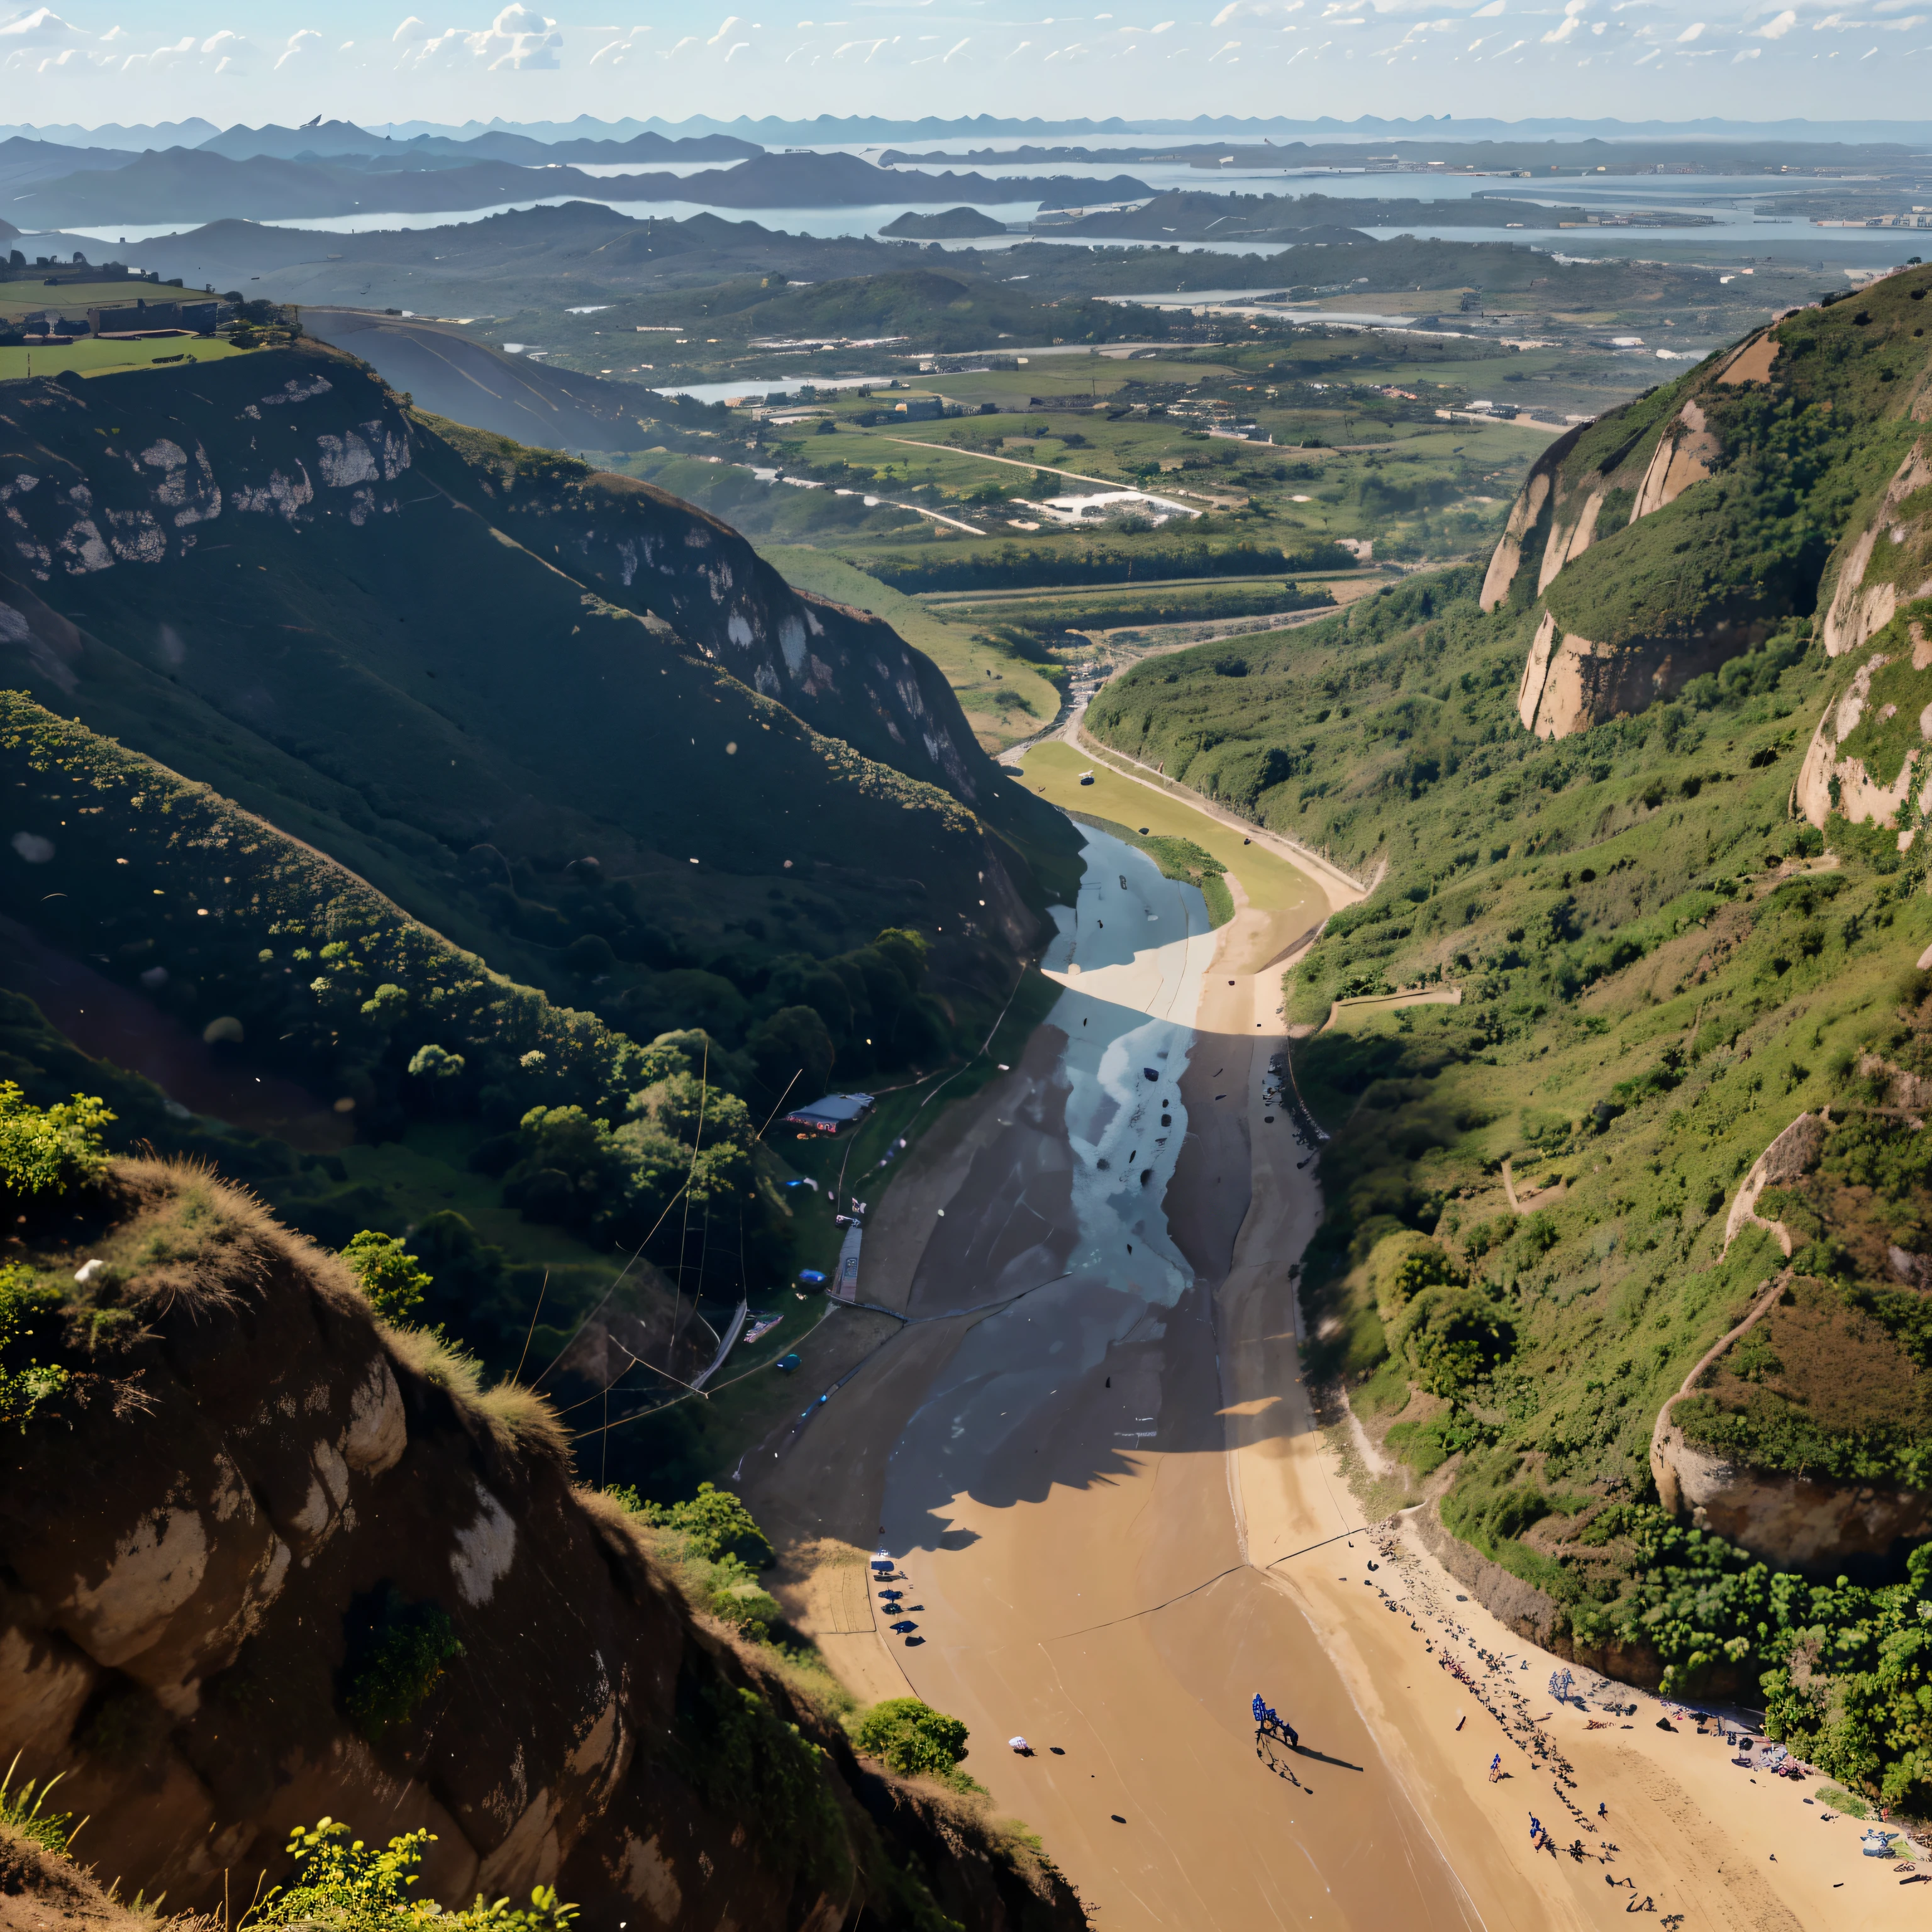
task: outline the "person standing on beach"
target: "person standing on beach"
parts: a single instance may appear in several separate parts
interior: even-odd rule
[[[1502,1774],[1500,1752],[1493,1754],[1491,1765],[1489,1768],[1489,1780],[1492,1783],[1498,1781]]]

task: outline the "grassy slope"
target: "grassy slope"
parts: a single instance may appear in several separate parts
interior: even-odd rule
[[[220,360],[239,353],[224,338],[178,336],[118,343],[85,338],[65,346],[38,349],[0,346],[0,380],[56,375],[70,369],[89,376],[151,368],[164,359],[176,362],[184,357],[195,363]]]
[[[1477,612],[1472,574],[1416,581],[1291,637],[1243,646],[1246,676],[1220,675],[1225,646],[1162,658],[1115,682],[1090,712],[1090,728],[1137,754],[1168,749],[1198,787],[1253,806],[1254,761],[1279,748],[1295,770],[1259,798],[1262,815],[1361,863],[1385,854],[1389,876],[1371,902],[1339,916],[1296,976],[1295,1016],[1316,1019],[1336,994],[1441,976],[1465,989],[1460,1007],[1421,1007],[1325,1034],[1297,1050],[1300,1090],[1335,1134],[1322,1166],[1330,1211],[1308,1270],[1312,1370],[1353,1383],[1358,1409],[1383,1423],[1457,1532],[1551,1593],[1580,1639],[1616,1629],[1681,1672],[1708,1666],[1733,1636],[1748,1696],[1789,1634],[1768,1610],[1757,1628],[1726,1592],[1745,1572],[1716,1544],[1676,1545],[1643,1514],[1652,1420],[1702,1351],[1732,1325],[1781,1258],[1766,1235],[1748,1230],[1723,1252],[1723,1209],[1751,1161],[1801,1110],[1868,1108],[1886,1090],[1859,1070],[1873,1049],[1915,1066],[1920,996],[1910,969],[1932,934],[1922,860],[1882,833],[1833,824],[1839,866],[1823,875],[1774,869],[1820,842],[1786,818],[1786,798],[1804,737],[1843,674],[1814,649],[1782,670],[1748,658],[1734,686],[1546,746],[1523,734],[1513,714],[1527,614]],[[1685,1416],[1694,1435],[1778,1466],[1906,1481],[1918,1477],[1927,1383],[1917,1308],[1888,1301],[1878,1225],[1907,1244],[1932,1197],[1916,1171],[1852,1213],[1840,1187],[1812,1208],[1835,1250],[1800,1256],[1830,1306],[1867,1312],[1796,1329],[1805,1346]],[[1516,1340],[1508,1359],[1444,1396],[1426,1392],[1414,1308],[1388,1292],[1393,1262],[1424,1233],[1477,1282]],[[1508,1156],[1531,1212],[1511,1214],[1498,1171]]]

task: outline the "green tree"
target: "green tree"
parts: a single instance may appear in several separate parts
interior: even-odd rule
[[[835,1045],[822,1016],[812,1006],[794,1004],[782,1007],[754,1026],[747,1041],[758,1080],[775,1106],[788,1092],[790,1104],[796,1106],[819,1097],[827,1088],[835,1060]]]
[[[412,1077],[438,1081],[459,1077],[466,1069],[464,1056],[448,1052],[439,1045],[430,1043],[419,1048],[408,1063],[407,1071]]]
[[[914,1697],[888,1700],[870,1708],[856,1729],[858,1748],[902,1774],[944,1777],[954,1771],[966,1754],[969,1732],[966,1724]]]
[[[355,1273],[374,1312],[384,1320],[399,1324],[412,1318],[432,1285],[430,1276],[420,1268],[417,1256],[404,1252],[400,1238],[365,1229],[358,1233],[340,1252]]]
[[[1416,1380],[1431,1393],[1454,1400],[1480,1377],[1491,1372],[1514,1352],[1516,1337],[1514,1327],[1505,1312],[1479,1290],[1446,1284],[1425,1288],[1411,1304],[1402,1344]]]

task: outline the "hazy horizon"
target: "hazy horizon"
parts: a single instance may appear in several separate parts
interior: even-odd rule
[[[1148,6],[1048,17],[972,0],[845,0],[825,20],[800,10],[766,18],[676,3],[649,22],[550,15],[524,6],[420,16],[401,5],[345,0],[328,9],[274,3],[244,11],[203,0],[90,0],[71,10],[0,7],[0,74],[7,77],[10,122],[88,126],[206,118],[218,126],[340,118],[364,123],[757,116],[1138,117],[1417,117],[1828,121],[1920,118],[1922,58],[1932,52],[1932,1],[1884,0],[1856,8],[1770,0],[1721,13],[1681,0],[1237,0],[1187,13]]]

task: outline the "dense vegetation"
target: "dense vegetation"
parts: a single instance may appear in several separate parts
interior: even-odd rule
[[[1009,540],[998,545],[944,549],[871,559],[862,566],[894,589],[906,592],[956,591],[1054,585],[1099,586],[1174,579],[1254,576],[1349,568],[1355,561],[1352,554],[1330,542],[1312,541],[1292,550],[1264,549],[1248,542],[1176,543],[1166,540],[1131,548],[1088,544],[1076,552],[1049,542],[1022,544]]]
[[[1562,463],[1564,473],[1605,491],[1597,543],[1564,566],[1543,596],[1562,626],[1603,644],[1684,637],[1729,622],[1765,629],[1814,609],[1826,562],[1855,508],[1888,482],[1919,432],[1902,401],[1922,371],[1924,277],[1907,273],[1879,283],[1856,301],[1818,307],[1787,318],[1777,330],[1778,353],[1766,381],[1708,380],[1720,364],[1716,356],[1682,381],[1591,426]],[[1628,515],[1659,436],[1687,394],[1693,394],[1720,449],[1714,478],[1634,524]],[[1533,572],[1520,572],[1513,594],[1522,603],[1534,596]]]
[[[1292,1017],[1317,1021],[1338,995],[1442,981],[1461,1000],[1344,1021],[1294,1050],[1299,1089],[1331,1134],[1320,1168],[1329,1211],[1306,1269],[1311,1372],[1339,1380],[1453,1532],[1550,1596],[1561,1634],[1589,1656],[1664,1672],[1667,1684],[1760,1700],[1794,1750],[1861,1789],[1920,1808],[1932,1802],[1922,1712],[1932,1697],[1932,1556],[1851,1556],[1816,1577],[1783,1571],[1662,1515],[1650,1472],[1652,1424],[1694,1364],[1776,1281],[1771,1311],[1674,1414],[1688,1438],[1769,1470],[1918,1486],[1932,1441],[1932,1322],[1918,1264],[1932,1207],[1918,1095],[1932,1016],[1915,962],[1932,934],[1922,841],[1901,855],[1892,830],[1832,820],[1824,836],[1787,815],[1792,776],[1810,727],[1849,673],[1823,656],[1807,617],[1788,617],[1671,701],[1549,744],[1524,734],[1514,711],[1530,622],[1522,607],[1480,613],[1473,572],[1412,581],[1293,634],[1167,656],[1114,681],[1088,712],[1097,735],[1378,878],[1370,898],[1333,918],[1293,980]],[[1725,1240],[1725,1208],[1753,1160],[1799,1112],[1828,1106],[1832,1124],[1807,1174],[1760,1202],[1794,1240],[1789,1266],[1762,1226]],[[1823,484],[1786,499],[1813,580],[1859,492]],[[1815,473],[1890,472],[1892,429],[1862,424],[1856,394]],[[1682,498],[1738,501],[1731,472]]]

